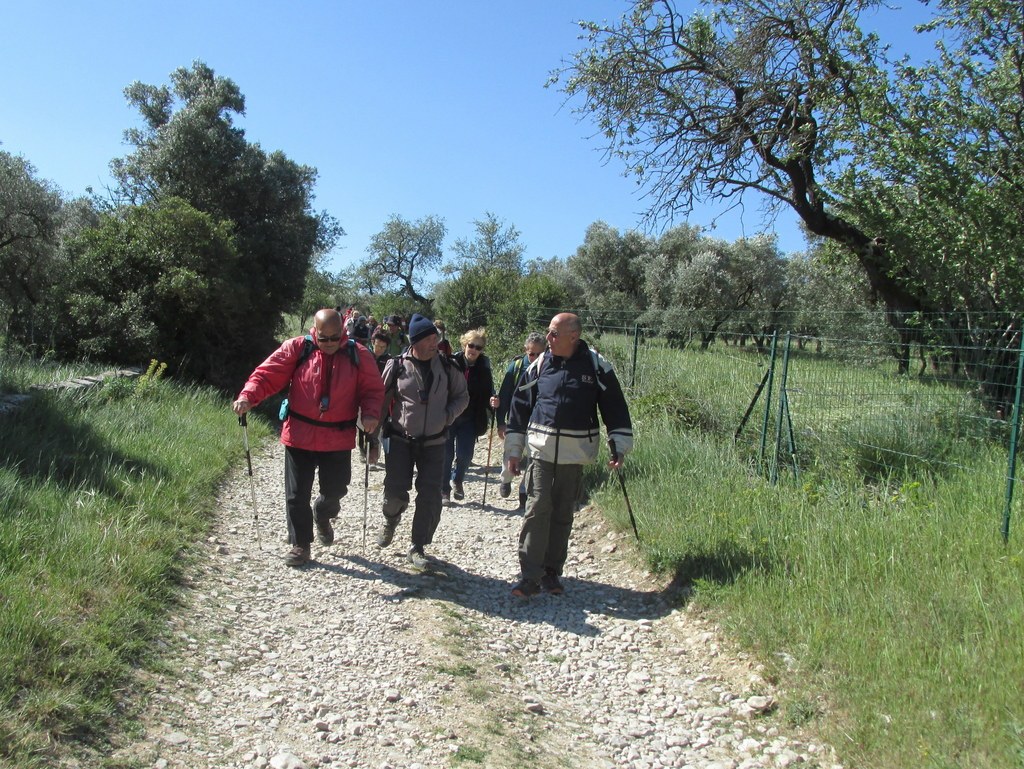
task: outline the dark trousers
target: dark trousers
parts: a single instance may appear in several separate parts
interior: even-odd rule
[[[445,475],[443,488],[446,492],[450,490],[452,481],[462,483],[467,469],[472,459],[477,438],[475,424],[470,418],[464,421],[454,423],[449,429],[449,436],[445,446]]]
[[[285,486],[289,541],[293,545],[308,546],[313,540],[313,506],[318,520],[323,520],[336,517],[340,510],[340,499],[345,496],[351,477],[351,451],[317,452],[286,446],[285,467]],[[319,474],[319,495],[314,506],[311,505],[312,488],[315,474]]]
[[[528,470],[527,488],[528,500],[519,541],[519,555],[522,578],[537,581],[549,570],[561,576],[567,556],[568,543],[572,528],[577,500],[581,486],[583,473],[583,465],[559,465],[534,458]]]
[[[385,459],[385,469],[383,515],[390,521],[396,522],[409,505],[414,470],[416,475],[416,497],[411,539],[413,546],[422,547],[431,543],[440,520],[442,507],[442,487],[445,453],[445,443],[425,446],[417,442],[411,442],[392,436],[390,440],[390,447]]]

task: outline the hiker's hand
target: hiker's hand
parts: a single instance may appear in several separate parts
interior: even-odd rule
[[[500,399],[496,396],[491,396],[489,403],[490,403],[491,408],[496,409],[500,406]]]
[[[504,439],[506,435],[506,427],[504,426],[499,426],[497,431],[499,436],[499,438]]]
[[[616,470],[620,469],[623,465],[624,458],[620,454],[614,458],[610,459],[608,463],[608,467]]]
[[[514,476],[518,476],[520,473],[520,457],[509,457],[507,461],[508,469]]]
[[[236,415],[241,416],[245,414],[253,408],[252,404],[246,398],[240,398],[231,405],[233,410]]]
[[[363,428],[364,432],[371,434],[375,432],[379,424],[379,420],[371,417],[363,417]]]

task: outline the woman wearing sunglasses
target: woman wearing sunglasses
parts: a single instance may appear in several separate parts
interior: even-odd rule
[[[492,411],[491,398],[495,395],[490,361],[483,351],[486,345],[486,329],[478,328],[466,332],[460,339],[461,350],[452,356],[452,362],[466,377],[470,399],[467,408],[453,423],[449,429],[446,456],[446,474],[443,494],[445,504],[450,504],[451,498],[462,500],[465,496],[463,484],[465,472],[472,458],[477,437],[487,433]]]

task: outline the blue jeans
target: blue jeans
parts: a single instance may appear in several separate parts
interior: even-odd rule
[[[457,420],[449,429],[449,436],[446,443],[444,492],[450,492],[452,480],[458,483],[463,483],[466,470],[471,462],[476,442],[476,431],[474,423],[470,418],[466,420]]]

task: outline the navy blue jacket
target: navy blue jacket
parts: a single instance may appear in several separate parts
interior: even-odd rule
[[[521,457],[526,450],[531,457],[559,464],[589,464],[596,459],[601,441],[598,413],[620,456],[628,453],[633,447],[632,424],[623,392],[610,363],[580,339],[574,354],[567,358],[555,356],[548,350],[531,364],[514,394],[509,412],[505,449],[508,456]]]

